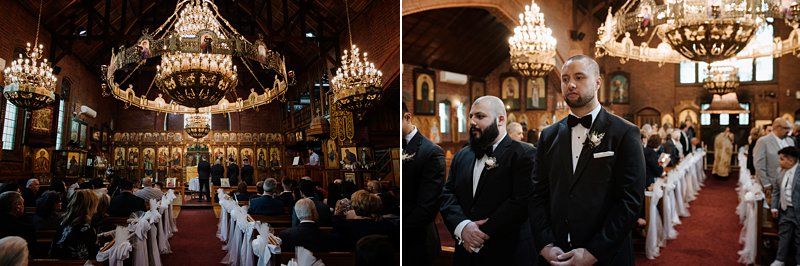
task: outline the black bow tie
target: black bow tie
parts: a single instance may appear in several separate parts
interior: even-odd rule
[[[493,154],[493,148],[491,145],[486,148],[481,150],[473,150],[476,156],[476,159],[481,159],[484,155],[488,155],[490,158]]]
[[[580,124],[585,128],[589,129],[591,127],[592,121],[592,114],[588,114],[584,116],[580,118],[579,118],[573,115],[569,115],[567,120],[567,124],[569,127],[573,127],[579,124]]]

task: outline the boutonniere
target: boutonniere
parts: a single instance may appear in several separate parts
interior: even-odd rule
[[[401,161],[405,162],[413,160],[416,153],[412,153],[410,154],[405,152],[407,151],[402,151],[401,156]]]
[[[485,163],[485,168],[486,170],[490,170],[494,168],[499,166],[498,162],[497,164],[497,159],[494,157],[488,157],[487,161]]]
[[[592,132],[587,133],[585,145],[589,145],[589,149],[593,149],[595,148],[601,143],[605,133],[599,133],[595,131],[590,131]]]

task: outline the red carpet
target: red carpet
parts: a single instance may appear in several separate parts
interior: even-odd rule
[[[226,253],[221,248],[223,243],[216,237],[216,233],[218,220],[211,209],[182,209],[177,220],[178,232],[169,240],[173,254],[162,255],[163,265],[218,265]]]
[[[665,247],[661,248],[659,257],[653,260],[648,260],[644,255],[643,246],[637,247],[636,254],[636,265],[737,265],[738,256],[737,251],[742,248],[738,242],[738,238],[741,227],[735,212],[738,201],[735,189],[738,174],[731,173],[731,178],[725,182],[710,177],[706,179],[705,185],[699,193],[697,199],[691,203],[689,209],[691,216],[681,218],[682,225],[675,226],[679,234],[676,240],[668,241]]]

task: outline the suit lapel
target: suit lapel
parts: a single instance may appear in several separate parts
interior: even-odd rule
[[[413,154],[417,152],[419,150],[422,143],[422,139],[423,137],[420,132],[417,132],[413,138],[406,144],[406,153],[409,154]]]
[[[554,166],[558,169],[562,169],[562,176],[568,177],[568,180],[571,180],[573,176],[571,154],[571,132],[570,128],[566,124],[565,119],[558,124],[559,128],[558,134],[556,139],[557,143],[555,143],[560,158],[557,160],[557,164],[560,163],[562,167]]]
[[[794,177],[794,178],[792,186],[792,202],[793,206],[798,206],[795,199],[799,197],[798,193],[795,193],[797,186],[800,185],[800,167],[799,167],[795,170]]]
[[[470,207],[472,206],[473,198],[472,187],[473,189],[473,173],[475,162],[476,164],[474,151],[473,153],[470,147],[470,151],[463,154],[463,158],[461,162],[459,162],[459,176],[465,177],[457,181],[461,187],[465,187],[468,192],[464,194],[466,201],[464,205]]]
[[[500,164],[501,163],[507,163],[506,160],[503,160],[503,155],[506,150],[511,143],[511,140],[507,134],[500,142],[493,152],[493,156],[496,160],[497,166],[507,167]],[[498,170],[488,170],[485,165],[483,170],[476,189],[475,195],[473,200],[477,200],[483,188],[488,180],[492,178],[493,174]]]
[[[582,174],[590,160],[592,155],[592,150],[588,146],[584,145],[581,151],[578,162],[576,167],[575,174],[570,185],[570,190],[582,176]],[[601,134],[606,134],[609,126],[608,116],[604,109],[601,109],[591,128],[588,132],[595,132]],[[608,133],[602,138],[605,139],[609,138]],[[588,137],[584,140],[588,142]],[[598,146],[603,143],[602,139],[601,142]]]

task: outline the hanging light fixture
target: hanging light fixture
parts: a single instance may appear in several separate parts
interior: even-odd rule
[[[799,34],[790,5],[779,9],[780,1],[776,0],[665,0],[664,4],[658,5],[652,0],[628,0],[614,15],[609,7],[607,18],[598,30],[596,57],[601,57],[606,55],[619,57],[622,64],[632,59],[645,62],[658,62],[660,66],[666,63],[679,63],[685,60],[710,62],[735,58],[756,58],[766,56],[778,57],[789,53],[796,54],[800,49],[800,42],[788,38],[769,43],[751,43],[757,29],[770,17],[785,17],[795,33]],[[662,41],[654,48],[648,44],[655,35]],[[638,45],[631,39],[633,34],[646,40]]]
[[[177,4],[172,16],[153,33],[144,32],[134,46],[112,51],[111,63],[101,67],[104,84],[100,84],[104,95],[111,95],[129,105],[160,112],[189,114],[198,113],[209,113],[213,114],[237,112],[263,105],[277,99],[281,99],[288,87],[295,84],[293,71],[287,72],[283,57],[276,52],[268,49],[261,36],[253,44],[245,39],[220,15],[216,5],[210,0],[180,0]],[[160,62],[157,66],[155,77],[143,95],[137,95],[131,83],[127,83],[127,88],[122,86],[147,60],[160,56]],[[251,88],[249,95],[242,98],[235,92],[239,80],[237,67],[233,62],[233,58],[239,58],[245,69],[251,74],[259,88]],[[151,100],[146,97],[154,84],[160,91],[157,98]],[[257,75],[252,71],[257,64],[266,71],[268,75]],[[229,100],[225,97],[231,95],[236,98]],[[249,61],[256,62],[254,66],[250,65]],[[169,102],[163,96],[168,96]]]
[[[210,126],[210,114],[204,114],[196,113],[186,115],[184,129],[187,134],[192,137],[196,139],[200,139],[208,135],[211,129]]]
[[[336,100],[337,107],[352,112],[361,112],[371,107],[380,100],[382,93],[382,72],[376,69],[373,63],[368,62],[366,51],[364,52],[362,60],[359,49],[352,41],[352,33],[350,28],[349,9],[348,1],[346,0],[346,9],[349,39],[351,47],[350,51],[345,50],[341,60],[342,65],[336,72],[330,83]]]
[[[11,62],[11,66],[7,67],[3,72],[5,77],[3,94],[9,102],[20,108],[31,111],[43,108],[53,103],[55,99],[55,89],[57,78],[52,73],[52,68],[46,58],[42,59],[44,51],[43,44],[38,44],[38,37],[41,20],[42,1],[40,0],[39,12],[38,14],[36,35],[34,44],[27,43],[26,52],[26,58],[21,53],[18,59]]]
[[[530,5],[526,5],[524,13],[519,15],[520,26],[517,26],[514,30],[514,35],[509,38],[510,60],[512,68],[527,77],[543,77],[555,67],[555,48],[557,43],[556,39],[552,36],[552,30],[544,25],[544,17],[540,10],[539,6],[532,0]]]
[[[711,102],[709,108],[701,111],[701,113],[718,114],[734,114],[749,113],[749,111],[742,108],[738,100],[737,94],[735,92],[731,92],[723,95],[718,94],[714,94]]]
[[[725,60],[712,63],[708,67],[707,76],[703,82],[703,86],[709,93],[723,95],[734,92],[734,94],[739,86],[738,68],[735,65],[733,61],[729,60]]]

